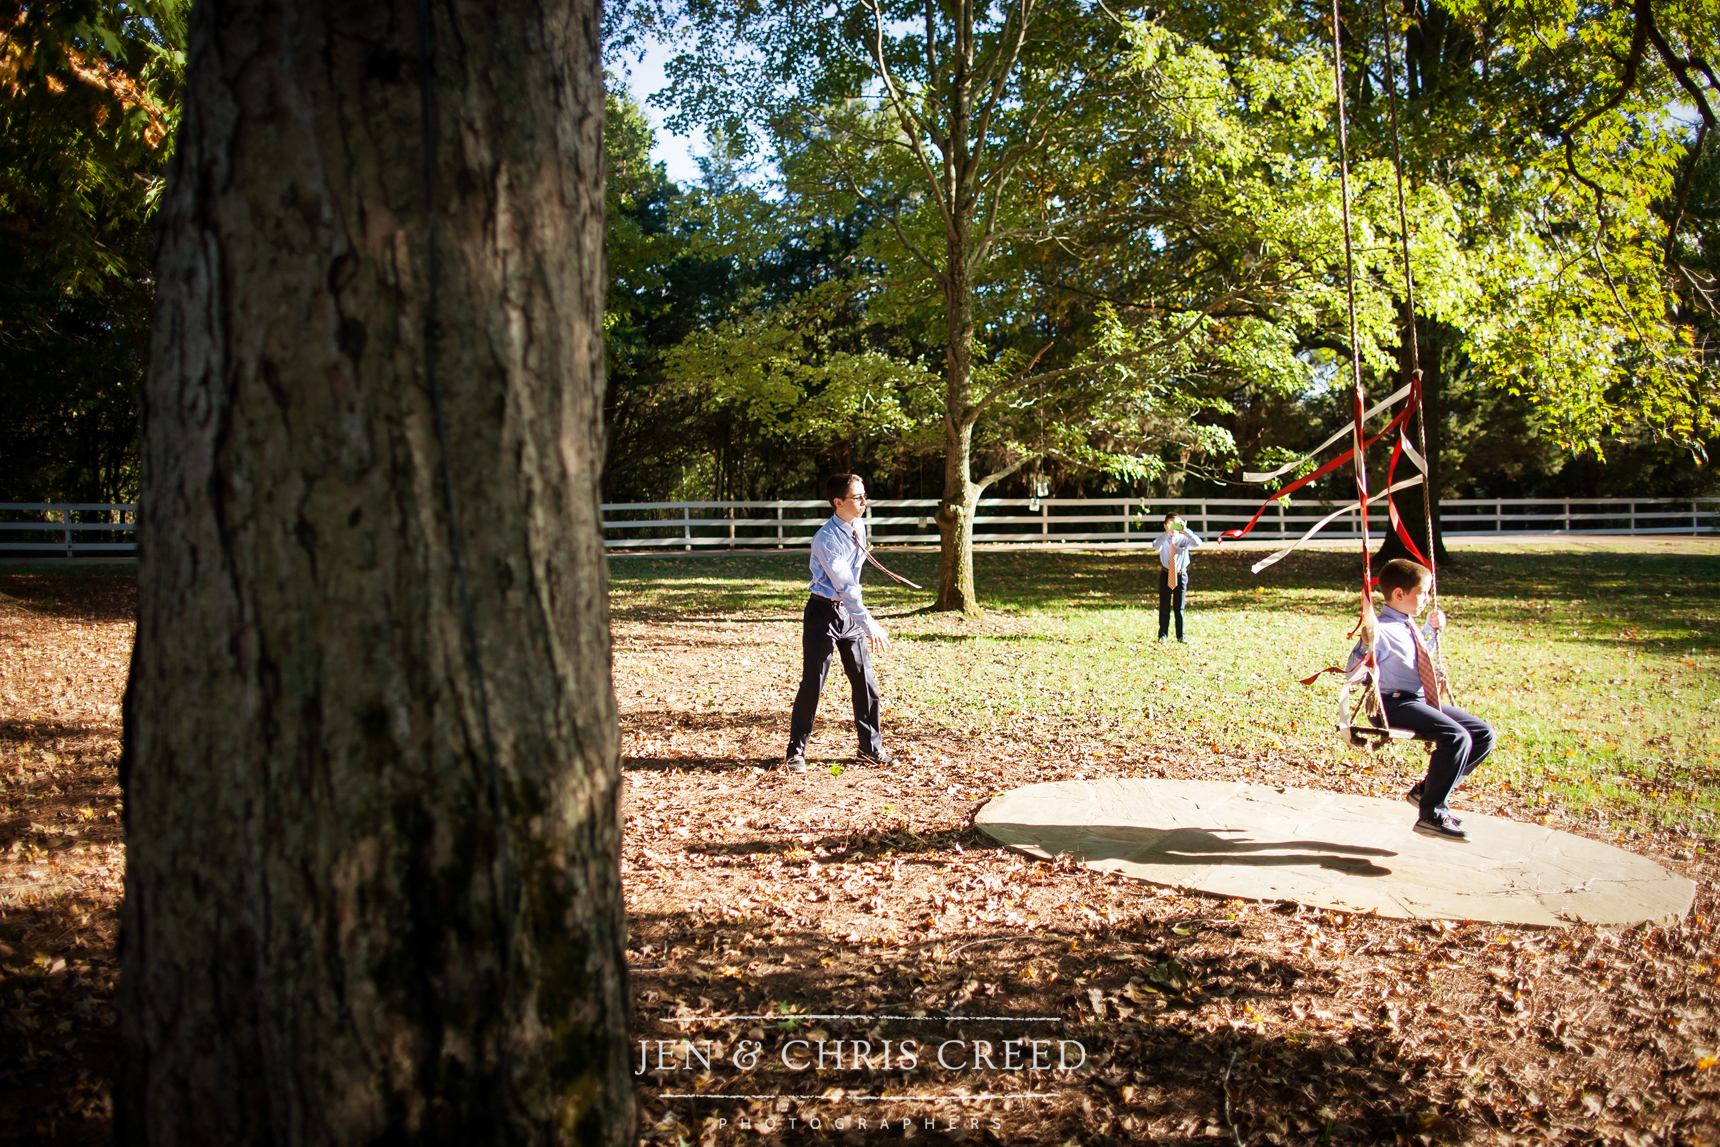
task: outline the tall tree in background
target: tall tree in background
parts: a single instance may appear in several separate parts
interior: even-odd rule
[[[1716,18],[1712,0],[1636,0],[1612,6],[1546,5],[1504,0],[1413,0],[1346,9],[1347,62],[1358,146],[1375,156],[1389,154],[1384,36],[1394,40],[1408,181],[1414,186],[1437,186],[1462,207],[1455,217],[1473,285],[1472,298],[1457,308],[1434,299],[1417,320],[1427,404],[1427,449],[1434,494],[1446,489],[1445,444],[1454,408],[1521,400],[1541,440],[1495,445],[1522,454],[1604,457],[1609,445],[1632,437],[1658,441],[1701,457],[1720,424],[1720,375],[1699,349],[1693,317],[1680,300],[1709,291],[1678,235],[1702,221],[1686,209],[1705,139],[1712,134],[1720,85],[1702,57]],[[1435,502],[1433,539],[1424,538],[1421,490],[1404,499],[1417,544],[1441,546]],[[1694,132],[1666,116],[1669,105],[1694,109]],[[1381,554],[1399,557],[1407,551],[1389,535]],[[1410,366],[1406,324],[1401,368]]]
[[[1221,334],[1210,320],[1241,301],[1333,319],[1334,282],[1300,261],[1336,220],[1335,198],[1296,151],[1309,109],[1328,97],[1305,60],[1282,66],[1221,58],[1124,9],[1078,0],[1023,0],[990,9],[957,0],[863,1],[825,10],[794,3],[763,9],[723,0],[664,5],[685,22],[692,43],[670,67],[678,126],[706,123],[741,138],[752,127],[770,136],[790,195],[833,215],[860,208],[874,221],[867,282],[838,290],[870,293],[870,306],[899,325],[921,315],[941,363],[899,363],[900,390],[913,390],[913,372],[935,365],[940,392],[934,405],[944,456],[938,608],[975,610],[972,550],[975,503],[988,486],[1054,452],[1126,478],[1147,473],[1145,443],[1168,416],[1191,413],[1164,400],[1190,368],[1193,344]],[[1260,373],[1307,378],[1284,339],[1257,338]],[[848,384],[869,384],[889,375],[887,364],[850,354]],[[793,328],[761,348],[774,355]]]
[[[593,0],[349,4],[312,0],[207,0],[192,12],[184,119],[161,221],[160,297],[145,395],[139,625],[126,707],[123,771],[128,826],[117,1132],[131,1143],[462,1142],[621,1144],[633,1139],[631,1085],[626,1062],[617,721],[611,682],[597,484],[602,452],[602,80]]]
[[[153,215],[176,116],[185,0],[70,0],[41,4],[0,4],[0,500],[125,501],[136,489],[136,399],[147,350],[152,295]]]

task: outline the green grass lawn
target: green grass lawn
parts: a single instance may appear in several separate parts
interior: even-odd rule
[[[1298,553],[1256,578],[1247,568],[1260,554],[1208,550],[1196,556],[1191,575],[1189,646],[1156,643],[1156,568],[1152,554],[998,551],[976,554],[976,581],[988,615],[977,621],[923,612],[932,595],[868,579],[867,601],[899,642],[879,663],[890,719],[921,721],[959,731],[1020,728],[1023,722],[1052,720],[1079,727],[1094,747],[1156,744],[1168,749],[1272,751],[1327,762],[1340,752],[1333,733],[1337,678],[1304,688],[1297,679],[1345,660],[1361,565],[1355,553]],[[1623,539],[1530,550],[1461,551],[1442,568],[1441,601],[1453,618],[1445,652],[1461,704],[1494,724],[1500,743],[1478,784],[1509,787],[1529,805],[1603,810],[1643,822],[1688,823],[1707,834],[1720,801],[1720,675],[1715,672],[1716,620],[1720,610],[1720,544],[1697,540],[1668,549]],[[678,558],[616,558],[611,563],[614,608],[638,617],[796,616],[805,597],[806,556],[792,553]],[[893,569],[929,586],[936,578],[936,554],[886,556]],[[1419,769],[1418,747],[1388,749]]]

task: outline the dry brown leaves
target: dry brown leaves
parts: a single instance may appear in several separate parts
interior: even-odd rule
[[[1102,757],[1075,721],[961,735],[886,719],[887,744],[905,760],[896,771],[853,767],[841,677],[828,686],[809,774],[776,772],[798,668],[798,628],[789,618],[707,623],[622,616],[615,623],[627,790],[625,858],[637,1039],[650,1042],[640,1085],[643,1142],[876,1141],[1067,1143],[1226,1141],[1281,1144],[1471,1141],[1711,1144],[1720,1114],[1720,951],[1712,864],[1674,859],[1695,842],[1641,837],[1624,842],[1699,881],[1697,910],[1678,927],[1546,932],[1462,924],[1415,924],[1189,896],[999,850],[968,826],[990,794],[1033,781],[1104,775],[1239,777],[1352,791],[1378,789],[1365,761],[1316,774],[1291,761],[1147,748]],[[0,1141],[104,1141],[119,848],[114,770],[131,607],[128,585],[7,577],[0,609],[1,942]],[[1005,1039],[1078,1040],[1088,1058],[1074,1072],[1003,1070]],[[782,1067],[822,1041],[848,1059],[794,1073]],[[962,1071],[937,1067],[937,1048],[957,1039]],[[917,1043],[915,1069],[904,1070],[902,1039]],[[959,1020],[947,1016],[1045,1017],[1039,1020]],[[982,1039],[991,1058],[972,1067]]]
[[[798,627],[790,618],[673,623],[621,615],[615,625],[627,789],[627,878],[646,1141],[663,1143],[896,1138],[1050,1144],[1227,1139],[1271,1144],[1410,1141],[1710,1143],[1720,1095],[1715,870],[1686,860],[1695,841],[1640,837],[1622,842],[1694,877],[1701,887],[1696,913],[1680,927],[1546,932],[1469,924],[1415,924],[1184,895],[1000,850],[968,825],[990,794],[1037,781],[1110,775],[1235,779],[1380,794],[1379,761],[1363,756],[1316,768],[1277,753],[1261,758],[1140,746],[1120,754],[1100,747],[1077,719],[966,734],[885,720],[887,744],[905,763],[889,771],[854,766],[846,682],[833,672],[804,776],[777,771],[798,670]],[[1034,1036],[1080,1040],[1090,1055],[1080,1072],[941,1071],[932,1056],[943,1042]],[[790,1071],[821,1038],[826,1049],[862,1040],[870,1063]],[[909,1038],[922,1048],[914,1071],[883,1061],[883,1041]],[[940,1015],[1055,1016],[1043,1031],[998,1021],[939,1022]],[[1526,815],[1491,792],[1485,811]]]
[[[117,974],[115,943],[124,869],[117,773],[121,701],[131,649],[135,595],[131,579],[114,576],[59,578],[11,575],[0,580],[0,1034],[0,1141],[104,1141],[107,1136],[111,1010]]]

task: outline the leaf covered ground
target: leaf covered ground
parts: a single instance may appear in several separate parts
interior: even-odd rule
[[[776,772],[797,671],[803,554],[612,562],[616,679],[623,715],[630,937],[645,1142],[1126,1142],[1369,1143],[1394,1141],[1720,1143],[1720,967],[1713,821],[1715,547],[1685,542],[1676,552],[1474,553],[1446,570],[1453,670],[1469,704],[1502,726],[1502,752],[1459,806],[1550,822],[1649,855],[1698,882],[1697,907],[1679,926],[1540,931],[1463,923],[1413,924],[1180,894],[1000,850],[969,826],[988,796],[1032,781],[1120,775],[1253,780],[1387,796],[1407,786],[1423,757],[1340,755],[1326,741],[1331,695],[1286,683],[1342,656],[1355,559],[1311,554],[1274,582],[1250,578],[1241,555],[1203,555],[1196,569],[1190,646],[1153,642],[1149,566],[1137,555],[991,553],[979,555],[980,591],[994,608],[977,621],[919,613],[911,591],[867,589],[899,641],[879,662],[894,771],[855,766],[840,673],[826,691],[808,775]],[[0,576],[0,919],[0,1141],[104,1141],[120,854],[114,767],[131,604],[126,578]],[[923,583],[932,559],[908,553],[889,563]],[[1051,1070],[1020,1070],[1037,1040]],[[1078,1070],[1055,1070],[1057,1055],[1085,1056]]]

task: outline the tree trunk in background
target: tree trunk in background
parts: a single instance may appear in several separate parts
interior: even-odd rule
[[[944,495],[935,516],[940,528],[940,570],[936,609],[974,615],[981,613],[975,588],[973,559],[974,521],[980,491],[971,476],[973,291],[965,271],[970,243],[965,226],[959,229],[960,239],[950,242],[948,283],[945,292],[949,344],[946,353],[945,452]]]
[[[945,472],[942,498],[935,517],[940,529],[940,564],[936,611],[958,611],[971,616],[981,613],[975,588],[973,558],[974,522],[981,487],[972,479],[971,458],[975,412],[972,391],[975,239],[973,230],[979,199],[976,184],[979,169],[971,136],[975,75],[975,14],[972,5],[959,5],[950,11],[953,24],[948,53],[948,79],[940,93],[946,134],[938,141],[942,162],[940,189],[946,207],[943,286],[947,335],[944,414]],[[933,19],[927,8],[928,30]]]
[[[618,732],[611,679],[597,479],[602,458],[602,85],[596,0],[438,0],[433,10],[435,231],[428,225],[417,11],[413,4],[204,0],[192,13],[184,118],[161,218],[160,294],[144,400],[140,616],[126,711],[123,769],[129,835],[116,1131],[123,1143],[341,1144],[390,1142],[622,1144],[633,1140],[619,850]],[[430,387],[433,366],[447,422],[443,449]],[[459,523],[451,529],[443,458]]]
[[[1440,455],[1443,442],[1443,344],[1438,322],[1421,320],[1418,328],[1423,376],[1423,416],[1426,421],[1428,484],[1401,491],[1393,497],[1407,532],[1424,554],[1431,553],[1436,563],[1444,561],[1446,556],[1437,492],[1440,487]],[[1396,558],[1417,560],[1389,526],[1374,560],[1379,563]],[[1423,498],[1431,493],[1435,497],[1432,503],[1433,551],[1428,550],[1427,516]],[[1400,350],[1403,374],[1391,383],[1394,390],[1411,369],[1407,338]],[[1416,420],[1412,419],[1407,428],[1409,441],[1419,449]],[[1413,475],[1413,465],[1400,460],[1399,479]],[[1381,453],[1387,461],[1395,441],[1381,440]],[[1378,488],[1384,490],[1386,486],[1382,470]]]

